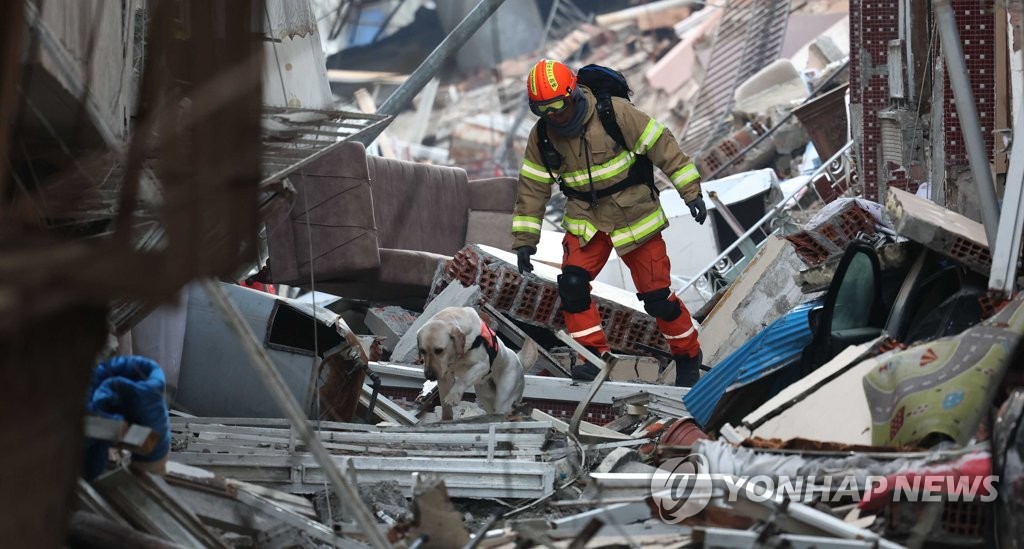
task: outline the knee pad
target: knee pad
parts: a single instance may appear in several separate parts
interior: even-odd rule
[[[645,311],[653,317],[667,321],[672,321],[679,317],[682,313],[682,309],[678,300],[670,300],[671,292],[669,288],[665,288],[644,293],[638,293],[637,297],[643,301]]]
[[[590,285],[591,277],[587,271],[580,267],[571,265],[563,268],[563,273],[557,277],[559,294],[562,304],[562,309],[571,313],[579,313],[587,310],[591,306]]]

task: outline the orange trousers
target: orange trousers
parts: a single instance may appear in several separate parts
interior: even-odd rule
[[[634,283],[640,294],[670,288],[670,262],[663,237],[659,234],[638,248],[620,257],[629,269]],[[580,247],[578,237],[566,233],[563,242],[564,253],[562,267],[575,266],[586,270],[592,281],[605,265],[613,248],[609,235],[600,231],[584,246]],[[674,293],[669,292],[668,301],[679,305],[682,313],[670,321],[655,317],[657,325],[670,347],[673,355],[696,356],[700,349],[697,332],[694,327],[690,313]],[[589,308],[581,312],[563,312],[566,325],[573,338],[583,345],[595,348],[601,353],[610,350],[596,305],[591,301]]]

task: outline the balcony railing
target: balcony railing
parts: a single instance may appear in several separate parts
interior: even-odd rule
[[[734,280],[757,252],[759,246],[746,246],[747,241],[756,244],[752,239],[759,231],[763,237],[761,243],[766,242],[769,236],[791,229],[795,230],[791,216],[793,210],[805,211],[807,207],[815,204],[819,207],[849,193],[855,193],[857,189],[855,172],[851,168],[851,150],[852,142],[848,142],[809,176],[804,184],[781,199],[760,219],[698,274],[684,283],[677,293],[691,311],[699,308],[711,300],[715,293],[729,284]],[[742,249],[753,250],[751,255],[744,254]]]

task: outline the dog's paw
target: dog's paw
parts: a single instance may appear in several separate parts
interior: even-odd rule
[[[462,399],[460,394],[449,393],[445,396],[443,400],[443,404],[453,407],[459,404]]]

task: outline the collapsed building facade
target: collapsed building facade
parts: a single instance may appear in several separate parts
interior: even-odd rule
[[[720,7],[673,0],[598,8],[581,1],[510,3],[488,0],[418,8],[409,27],[437,18],[449,36],[407,66],[374,59],[415,39],[388,26],[414,3],[339,2],[325,17],[304,1],[242,3],[224,10],[198,2],[6,4],[0,147],[12,167],[3,177],[9,297],[4,343],[5,394],[0,434],[10,444],[0,482],[4,536],[17,546],[460,546],[837,546],[1008,545],[1019,543],[1022,310],[1018,286],[1024,144],[1012,141],[1021,125],[1021,2],[910,1],[793,4],[774,0],[736,0]],[[679,213],[667,238],[681,243],[673,287],[699,321],[707,371],[693,388],[676,387],[664,340],[613,262],[592,290],[614,353],[588,358],[603,368],[594,382],[573,381],[568,372],[585,351],[564,334],[556,279],[560,262],[559,201],[550,204],[536,272],[521,275],[508,248],[518,166],[529,127],[519,76],[540,55],[619,68],[634,87],[633,103],[664,121],[699,165],[713,210],[711,227],[693,229]],[[507,346],[536,344],[541,355],[526,376],[522,405],[506,417],[484,415],[471,390],[451,421],[442,419],[438,391],[417,363],[416,332],[433,314],[447,306],[474,306]],[[144,426],[86,414],[82,402],[92,364],[114,353],[156,358],[166,375],[171,449],[162,475],[127,467],[129,452],[152,447],[155,433]],[[344,29],[387,7],[367,45],[324,56],[318,23]],[[81,447],[93,439],[115,443],[106,474],[88,481],[79,477]],[[698,476],[684,495],[669,483],[682,464]],[[455,76],[438,73],[446,56],[455,58]],[[671,190],[661,196],[666,211],[679,207]]]

